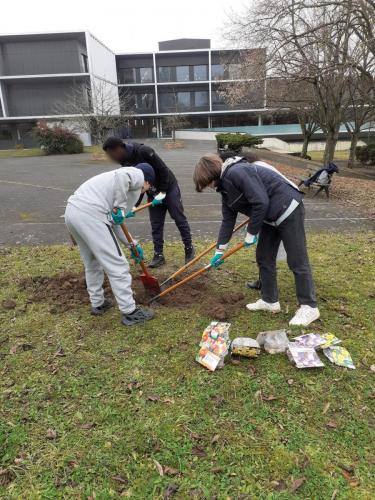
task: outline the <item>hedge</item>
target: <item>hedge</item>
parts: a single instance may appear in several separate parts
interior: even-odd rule
[[[228,149],[238,153],[240,153],[243,147],[252,147],[263,143],[263,139],[254,136],[250,134],[234,133],[220,133],[215,136],[216,137],[217,145],[218,150],[223,149]]]
[[[357,146],[355,150],[355,155],[357,160],[361,162],[362,164],[366,164],[375,165],[375,144],[368,144],[370,145],[361,146]]]
[[[39,123],[34,130],[34,134],[41,148],[45,151],[47,155],[60,154],[75,154],[82,153],[84,148],[83,143],[77,134],[76,134],[67,128],[61,126],[55,125],[53,127],[49,127],[46,123]]]

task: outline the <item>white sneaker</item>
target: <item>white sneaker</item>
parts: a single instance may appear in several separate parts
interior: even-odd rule
[[[264,301],[261,298],[254,303],[250,303],[246,305],[246,308],[250,311],[265,311],[273,313],[279,313],[281,310],[280,304],[279,302],[273,303],[268,303]]]
[[[308,305],[301,305],[297,311],[292,319],[290,320],[289,325],[294,326],[301,326],[305,327],[316,320],[320,317],[320,313],[317,307],[314,308]]]

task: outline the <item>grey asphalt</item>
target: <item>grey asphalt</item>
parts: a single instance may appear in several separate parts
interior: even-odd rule
[[[117,166],[104,161],[93,161],[89,153],[79,155],[0,159],[0,245],[28,244],[33,245],[62,243],[69,240],[62,217],[67,198],[81,184],[89,178]],[[204,237],[214,237],[217,233],[221,219],[220,196],[214,192],[195,193],[192,181],[192,173],[195,162],[202,154],[215,151],[215,143],[206,141],[186,141],[184,150],[166,150],[162,141],[146,141],[156,149],[177,176],[182,191],[185,209],[195,238]],[[317,198],[305,197],[307,230],[349,231],[375,230],[375,222],[367,218],[354,207],[340,204],[333,199],[327,202],[324,196]],[[147,213],[142,213],[128,223],[135,237],[150,240],[150,230]],[[172,220],[168,216],[166,224],[166,239],[178,239],[178,232]],[[270,157],[265,151],[264,158]]]

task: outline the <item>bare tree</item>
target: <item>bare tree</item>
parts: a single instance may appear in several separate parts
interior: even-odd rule
[[[347,105],[344,117],[345,121],[345,126],[351,138],[350,152],[349,155],[348,166],[353,166],[355,163],[355,152],[361,130],[365,124],[375,119],[375,108],[367,101],[367,96],[372,94],[372,84],[364,74],[355,74],[352,79],[349,80],[348,84],[346,102],[347,100]]]
[[[326,137],[326,147],[324,157],[325,163],[332,161],[345,108],[345,97],[349,68],[355,67],[360,61],[355,60],[359,52],[356,50],[359,39],[355,34],[353,23],[354,13],[354,0],[345,0],[345,5],[338,1],[302,0],[256,0],[240,15],[232,16],[227,36],[250,46],[261,45],[267,47],[267,69],[268,75],[308,85],[317,104],[317,120]]]
[[[132,113],[132,100],[129,94],[122,92],[119,100],[117,86],[109,82],[97,79],[94,79],[91,84],[86,83],[76,84],[69,90],[55,106],[55,114],[72,116],[73,129],[77,131],[84,131],[90,134],[95,145],[103,143],[107,136],[115,131],[126,123]]]

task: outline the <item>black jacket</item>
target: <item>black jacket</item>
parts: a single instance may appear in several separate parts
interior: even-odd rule
[[[157,192],[165,192],[176,182],[176,178],[173,173],[151,147],[145,145],[140,143],[126,143],[124,144],[129,156],[122,164],[122,166],[135,166],[140,163],[148,163],[154,168],[156,179],[154,187]]]
[[[250,221],[247,231],[253,235],[258,234],[264,221],[269,222],[274,222],[286,211],[293,199],[300,203],[304,195],[298,189],[293,187],[281,174],[271,168],[249,163],[243,158],[224,169],[218,185],[217,190],[222,196],[222,209],[223,219],[218,239],[218,246],[229,242],[235,225],[238,212],[250,217]]]

